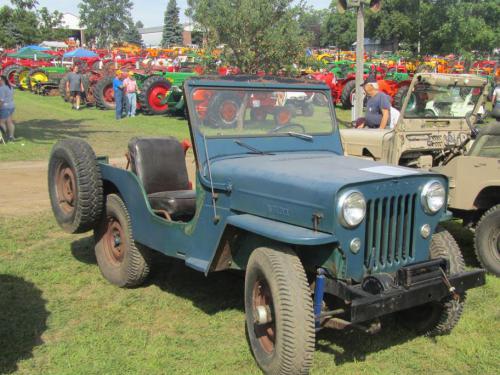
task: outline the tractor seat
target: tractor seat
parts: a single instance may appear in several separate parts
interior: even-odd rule
[[[167,219],[188,221],[194,216],[196,209],[196,192],[190,189],[189,179],[185,162],[184,148],[178,140],[172,137],[158,138],[143,138],[135,137],[130,140],[128,147],[131,170],[139,177],[145,190],[152,209],[164,215]]]

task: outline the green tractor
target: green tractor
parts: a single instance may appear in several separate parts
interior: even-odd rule
[[[138,96],[138,102],[143,113],[149,115],[160,115],[180,111],[184,111],[184,102],[182,98],[182,92],[179,88],[187,78],[196,75],[196,73],[190,72],[164,72],[146,76],[136,75],[141,92]]]
[[[61,81],[68,71],[66,67],[41,67],[32,69],[27,73],[26,83],[29,90],[36,94],[43,95],[58,95],[59,87]]]

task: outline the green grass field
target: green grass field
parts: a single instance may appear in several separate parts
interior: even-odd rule
[[[234,273],[216,273],[207,277],[180,264],[161,260],[153,270],[151,278],[142,288],[120,289],[110,285],[101,277],[93,252],[93,239],[91,234],[76,236],[66,235],[57,226],[50,212],[12,219],[0,218],[0,374],[259,374],[245,340],[243,302],[243,277]],[[451,335],[431,339],[420,337],[399,327],[388,317],[381,333],[372,336],[356,331],[322,331],[318,336],[312,374],[497,374],[500,355],[500,280],[488,275],[487,286],[470,291],[463,318]],[[145,134],[174,135],[182,139],[188,136],[185,122],[174,118],[141,116],[116,123],[111,112],[93,110],[74,112],[58,98],[42,98],[19,92],[16,97],[19,142],[0,147],[0,160],[22,160],[47,159],[51,146],[57,139],[69,136],[84,136],[99,152],[121,157],[131,136]],[[452,222],[449,227],[460,242],[468,267],[478,266],[473,254],[471,234]]]

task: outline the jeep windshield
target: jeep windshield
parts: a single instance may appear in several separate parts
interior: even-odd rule
[[[217,88],[197,88],[191,92],[191,101],[193,107],[190,112],[191,126],[196,127],[207,138],[273,137],[284,136],[302,138],[305,142],[315,135],[330,134],[334,131],[334,121],[328,98],[322,91],[299,91],[244,88],[233,89],[216,87]]]
[[[495,158],[500,158],[500,135],[487,134],[479,137],[474,143],[470,151],[469,155],[472,156],[486,157]]]
[[[473,112],[475,107],[481,96],[482,88],[478,87],[462,86],[454,86],[456,85],[445,86],[435,85],[424,82],[415,85],[408,102],[404,115],[405,118],[464,118]]]

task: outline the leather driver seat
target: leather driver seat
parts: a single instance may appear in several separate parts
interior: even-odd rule
[[[189,180],[185,160],[184,150],[181,144],[177,139],[172,137],[158,138],[143,138],[135,137],[130,140],[128,147],[131,170],[141,179],[152,209],[166,212],[172,219],[187,221],[194,216],[196,209],[196,192],[189,189]]]

